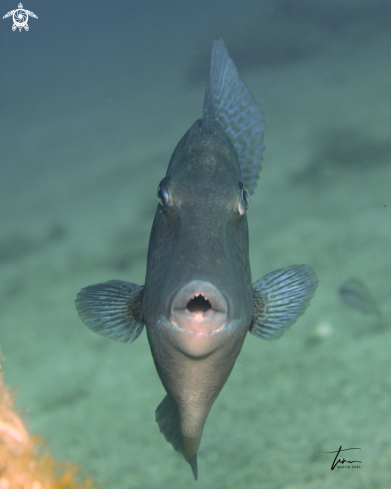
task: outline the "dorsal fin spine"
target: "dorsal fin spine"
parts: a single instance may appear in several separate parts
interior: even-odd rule
[[[202,128],[204,132],[208,133],[212,133],[214,130],[215,111],[214,110],[212,95],[210,89],[209,82],[207,82],[206,86],[204,102],[203,109]]]

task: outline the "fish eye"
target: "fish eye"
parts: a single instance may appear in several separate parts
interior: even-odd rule
[[[250,200],[250,195],[248,191],[244,186],[242,182],[239,182],[239,187],[241,191],[241,194],[238,206],[239,213],[243,216],[244,214],[248,208]]]
[[[169,202],[169,197],[168,186],[170,179],[170,177],[166,177],[161,180],[157,190],[157,195],[161,204],[164,206],[168,204]]]

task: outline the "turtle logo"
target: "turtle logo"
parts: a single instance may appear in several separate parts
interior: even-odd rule
[[[3,16],[3,19],[7,18],[11,16],[13,17],[13,21],[12,30],[15,31],[18,27],[20,32],[23,27],[27,31],[29,30],[28,21],[28,17],[30,16],[38,19],[38,16],[32,12],[28,10],[23,9],[22,3],[19,3],[18,8],[9,12]]]

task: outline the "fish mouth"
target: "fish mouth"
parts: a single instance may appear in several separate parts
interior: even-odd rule
[[[215,334],[223,330],[227,322],[228,312],[228,303],[225,297],[215,286],[208,282],[198,280],[194,280],[182,287],[174,296],[172,302],[170,320],[173,326],[189,334],[199,336],[206,336]]]

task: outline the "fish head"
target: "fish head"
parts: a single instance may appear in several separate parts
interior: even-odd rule
[[[248,251],[248,232],[246,212],[250,197],[241,180],[240,169],[235,150],[220,124],[216,121],[212,129],[203,127],[203,121],[199,120],[192,126],[179,143],[171,159],[166,175],[158,187],[159,204],[156,213],[150,239],[143,309],[143,313],[148,330],[159,328],[168,332],[171,342],[183,353],[195,357],[208,355],[221,345],[227,337],[240,333],[243,337],[252,319],[252,290]]]

